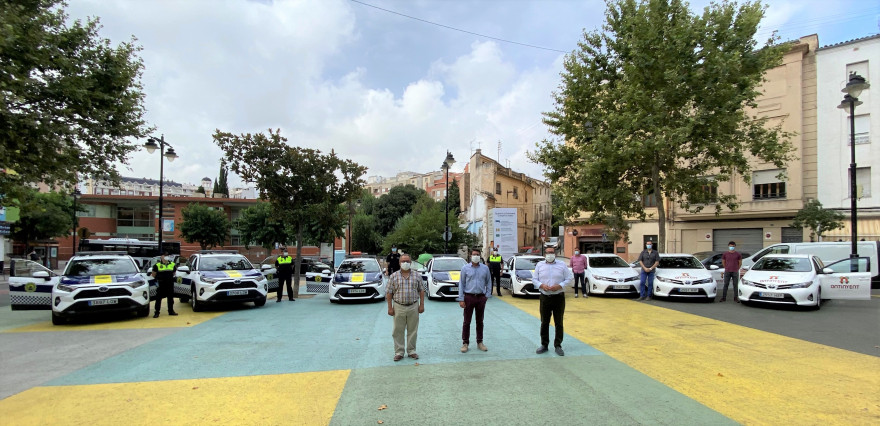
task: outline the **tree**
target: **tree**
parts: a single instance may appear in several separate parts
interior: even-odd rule
[[[73,203],[69,195],[57,192],[41,193],[33,189],[22,192],[19,200],[20,216],[18,221],[11,224],[11,235],[14,240],[25,244],[25,252],[30,252],[30,243],[39,240],[46,240],[65,235],[71,231],[73,223]],[[77,210],[84,211],[81,207]]]
[[[206,193],[205,190],[204,186],[201,186],[201,185],[196,189],[195,193],[199,193],[204,194]]]
[[[213,194],[224,194],[228,196],[228,170],[226,166],[225,161],[221,161],[220,171],[217,179],[215,180],[213,188]]]
[[[242,210],[240,217],[234,222],[233,226],[240,232],[240,237],[247,249],[252,244],[256,244],[270,251],[274,248],[276,243],[287,245],[293,239],[288,227],[280,220],[275,218],[272,213],[272,206],[268,203],[262,202]]]
[[[836,211],[824,209],[820,201],[813,199],[808,202],[796,215],[792,222],[791,226],[799,229],[808,228],[816,235],[818,241],[822,241],[822,236],[824,232],[842,228],[844,226],[842,221],[844,217],[842,214]]]
[[[141,48],[134,44],[135,39],[115,46],[98,34],[100,27],[98,19],[68,21],[61,0],[0,0],[0,128],[0,193],[14,198],[25,191],[25,185],[40,182],[52,185],[66,186],[75,182],[78,175],[105,176],[116,183],[120,179],[114,163],[127,163],[128,155],[138,147],[136,139],[145,137],[151,129],[144,123],[144,95],[140,81],[143,68],[143,62],[137,55]]]
[[[388,235],[394,228],[397,221],[405,215],[411,212],[413,207],[419,199],[421,197],[427,194],[424,190],[417,188],[410,184],[403,186],[397,186],[392,188],[378,199],[373,208],[373,214],[377,216],[378,232],[382,235]]]
[[[566,56],[559,91],[554,93],[555,110],[545,113],[544,122],[564,143],[544,139],[530,158],[546,166],[546,173],[561,201],[561,215],[571,219],[580,211],[591,211],[590,221],[624,233],[629,227],[629,218],[647,219],[643,198],[650,194],[656,197],[660,244],[666,240],[666,199],[692,212],[700,211],[711,200],[719,215],[723,206],[735,211],[738,205],[735,194],[719,193],[709,201],[703,188],[738,177],[751,181],[749,158],[756,158],[782,169],[793,157],[789,134],[767,124],[767,119],[751,116],[747,109],[755,107],[764,73],[779,64],[787,45],[776,45],[771,37],[760,49],[754,37],[765,10],[759,3],[712,3],[697,17],[682,0],[610,0],[603,30],[586,33],[577,50]]]
[[[421,197],[411,213],[407,214],[399,220],[393,232],[386,237],[383,246],[383,252],[388,252],[393,244],[404,252],[416,256],[422,253],[441,253],[444,249],[444,242],[442,237],[445,226],[445,206],[443,202],[436,202],[426,195]],[[459,222],[450,210],[450,218],[452,238],[448,245],[453,248],[464,246],[474,246],[477,238],[461,227],[453,225]]]
[[[216,210],[199,203],[194,203],[182,209],[183,220],[180,226],[180,234],[187,243],[198,242],[203,250],[217,246],[223,246],[227,239],[229,234],[230,224],[226,214],[221,210]]]
[[[301,258],[301,251],[305,235],[305,228],[317,216],[327,214],[321,208],[343,204],[361,191],[364,182],[361,178],[367,169],[351,161],[341,159],[331,150],[330,154],[322,154],[319,150],[288,146],[286,138],[282,137],[279,129],[265,133],[235,135],[217,130],[214,135],[214,140],[225,153],[225,161],[243,180],[256,184],[260,191],[261,198],[267,200],[272,207],[272,215],[293,228],[296,238],[296,257]],[[294,264],[294,297],[298,296],[301,261]]]
[[[453,180],[449,185],[448,195],[449,205],[449,211],[457,218],[461,211],[460,206],[460,189],[457,180],[453,179]]]
[[[358,251],[375,254],[379,253],[382,248],[382,236],[378,231],[378,225],[375,216],[363,213],[359,213],[352,217],[352,241],[351,246],[353,251]]]

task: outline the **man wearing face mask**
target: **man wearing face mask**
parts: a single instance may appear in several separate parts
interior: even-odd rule
[[[386,263],[387,273],[389,276],[395,272],[400,270],[401,268],[400,262],[401,256],[398,252],[396,245],[393,245],[390,254],[386,258]]]
[[[554,345],[556,354],[564,357],[564,352],[561,346],[564,334],[563,318],[565,307],[565,288],[572,283],[573,276],[568,267],[562,261],[556,261],[555,248],[548,246],[545,250],[545,260],[536,264],[532,282],[541,292],[539,299],[539,307],[541,322],[540,330],[541,346],[536,350],[536,354],[542,354],[548,351],[549,339],[549,323],[552,315],[554,321],[555,333]]]
[[[153,318],[158,318],[160,313],[163,298],[167,298],[168,311],[168,315],[173,316],[179,315],[173,310],[173,288],[174,278],[177,268],[176,264],[170,260],[169,256],[166,254],[162,256],[160,261],[153,266],[151,275],[157,280],[158,286]]]
[[[585,272],[587,265],[587,257],[581,254],[580,253],[579,249],[575,249],[572,257],[570,263],[574,278],[574,288],[575,298],[578,298],[578,289],[580,288],[585,298],[588,297],[587,286],[588,283],[585,282]]]
[[[282,301],[284,286],[286,282],[288,297],[290,301],[296,301],[293,297],[292,280],[293,270],[294,272],[293,258],[288,253],[287,249],[284,249],[281,256],[278,257],[275,262],[276,273],[278,280],[277,298],[276,303]]]
[[[492,253],[489,257],[488,266],[490,272],[492,283],[496,288],[498,297],[502,297],[501,292],[501,288],[500,279],[503,260],[502,256],[499,253],[497,248],[493,248]]]
[[[390,276],[386,296],[388,307],[388,314],[394,318],[394,323],[392,335],[394,341],[395,353],[393,360],[397,362],[404,358],[404,348],[410,358],[416,359],[420,358],[416,352],[416,345],[419,320],[419,315],[424,312],[424,289],[421,276],[417,273],[411,271],[411,259],[409,255],[405,254],[399,257],[401,269]],[[404,341],[404,331],[407,335]]]
[[[722,254],[722,265],[724,269],[723,281],[724,285],[722,295],[720,301],[725,302],[729,284],[731,280],[733,281],[734,301],[739,304],[738,293],[738,289],[739,271],[742,266],[742,254],[736,251],[736,243],[730,240],[728,250],[729,251]]]
[[[472,316],[476,315],[476,338],[478,350],[487,351],[487,347],[483,343],[483,321],[486,302],[492,295],[492,286],[489,269],[486,265],[481,263],[480,251],[474,248],[471,252],[470,262],[461,269],[457,300],[464,311],[464,319],[462,329],[462,337],[463,345],[460,352],[467,352],[469,347],[470,327]]]
[[[653,283],[656,269],[659,263],[659,253],[655,250],[653,250],[653,242],[649,240],[646,244],[646,249],[641,252],[638,258],[638,261],[641,267],[640,276],[640,296],[638,300],[651,300],[653,293]]]

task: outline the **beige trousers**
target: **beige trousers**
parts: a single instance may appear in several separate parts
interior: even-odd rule
[[[419,317],[418,308],[419,302],[406,306],[393,301],[394,313],[393,321],[394,325],[392,335],[394,341],[395,355],[403,355],[416,353],[416,346]],[[404,352],[404,332],[406,332],[406,352]]]

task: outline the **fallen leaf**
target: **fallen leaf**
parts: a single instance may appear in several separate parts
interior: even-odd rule
[[[382,405],[378,408],[379,411],[380,409],[380,411],[388,408],[387,405],[384,404]]]
[[[200,387],[196,386],[191,389],[195,390],[199,388]]]
[[[189,325],[192,323],[188,322],[185,324]]]
[[[385,423],[381,420],[378,420],[377,423],[379,424],[383,424]]]
[[[717,376],[720,377],[725,377],[721,374],[723,373],[717,373]]]

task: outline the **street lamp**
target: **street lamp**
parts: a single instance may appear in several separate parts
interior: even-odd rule
[[[164,135],[161,135],[159,139],[153,137],[149,137],[147,142],[144,146],[151,155],[157,148],[160,148],[160,158],[159,203],[159,220],[158,251],[160,255],[164,252],[162,247],[163,237],[163,230],[164,226],[163,219],[163,193],[164,171],[164,159],[167,158],[169,162],[173,162],[178,156],[172,147],[169,145],[167,153],[165,149],[166,142],[164,140]]]
[[[449,169],[455,162],[455,160],[451,153],[447,150],[447,155],[441,166],[441,168],[445,170],[445,182],[446,186],[445,195],[445,229],[443,237],[444,239],[444,254],[448,254],[448,242],[451,238],[451,235],[448,218],[449,206],[449,195],[448,191],[449,187]]]
[[[73,227],[72,250],[72,255],[76,255],[76,246],[77,228],[78,222],[76,214],[77,214],[77,198],[81,195],[81,191],[77,188],[75,188],[72,194],[73,198]]]
[[[848,82],[842,92],[846,94],[838,108],[845,110],[849,109],[850,121],[850,135],[851,153],[850,176],[851,214],[851,258],[858,258],[857,243],[857,192],[856,177],[855,142],[855,120],[854,111],[855,107],[862,104],[857,98],[862,92],[870,87],[864,78],[852,71]]]

